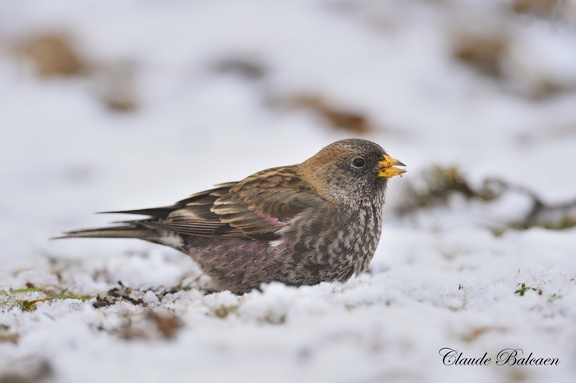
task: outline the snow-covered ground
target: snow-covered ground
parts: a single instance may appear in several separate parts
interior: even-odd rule
[[[405,196],[403,184],[416,181],[432,165],[456,165],[473,185],[493,176],[531,189],[546,203],[568,202],[576,196],[573,158],[576,148],[576,3],[568,0],[549,10],[530,9],[526,4],[553,2],[510,1],[328,0],[306,1],[38,1],[0,2],[0,382],[271,382],[572,382],[576,373],[576,229],[492,230],[521,215],[528,205],[514,196],[489,204],[459,200],[406,217],[393,213]],[[331,142],[351,135],[371,139],[409,166],[407,175],[390,181],[382,239],[369,272],[342,284],[332,283],[296,288],[273,284],[239,297],[227,292],[206,295],[195,287],[199,272],[190,259],[171,249],[131,240],[48,240],[64,231],[101,225],[123,216],[91,215],[97,211],[132,209],[165,205],[217,183],[239,179],[264,168],[300,162]],[[80,70],[70,76],[39,76],[30,58],[31,41],[47,35],[65,36],[82,61]],[[560,364],[548,366],[497,364],[499,351],[522,348],[525,358],[557,358]],[[353,112],[364,120],[365,134],[333,128],[325,110]],[[485,366],[451,365],[443,347],[461,351],[461,358],[492,358]]]

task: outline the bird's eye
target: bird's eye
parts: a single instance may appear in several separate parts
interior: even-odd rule
[[[352,165],[357,168],[362,168],[365,164],[365,160],[362,158],[356,158],[352,161]]]

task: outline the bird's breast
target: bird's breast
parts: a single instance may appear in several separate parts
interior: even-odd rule
[[[358,274],[366,269],[375,252],[381,234],[381,208],[369,206],[358,208],[344,207],[322,211],[308,212],[290,222],[288,226],[282,230],[281,240],[276,242],[276,246],[285,256],[291,268],[299,269],[312,274],[317,274],[318,279],[344,281],[354,274]]]

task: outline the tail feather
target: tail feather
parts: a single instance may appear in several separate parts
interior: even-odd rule
[[[176,208],[175,206],[168,206],[166,207],[153,208],[143,209],[132,210],[114,211],[109,211],[99,212],[96,214],[125,214],[144,215],[156,218],[162,217],[166,216]]]
[[[135,226],[119,226],[115,227],[110,227],[90,229],[80,230],[65,232],[63,236],[52,238],[54,239],[77,238],[133,238],[153,241],[157,234],[147,228]]]

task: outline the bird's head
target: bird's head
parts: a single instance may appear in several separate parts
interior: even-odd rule
[[[301,175],[319,195],[325,199],[335,203],[356,206],[371,204],[384,205],[385,192],[388,179],[406,172],[405,170],[395,166],[405,166],[403,163],[387,155],[382,147],[370,141],[361,139],[344,139],[331,144],[325,147],[312,157],[299,165]]]

